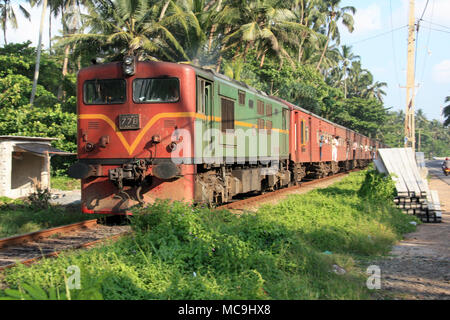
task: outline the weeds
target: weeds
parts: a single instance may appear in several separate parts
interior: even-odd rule
[[[415,230],[409,222],[412,218],[404,215],[385,200],[363,197],[359,191],[367,176],[363,173],[355,173],[333,186],[301,195],[294,195],[274,206],[266,205],[255,214],[250,213],[237,216],[227,211],[214,211],[198,206],[160,201],[146,208],[136,209],[131,220],[134,234],[111,245],[95,248],[87,252],[65,253],[55,260],[43,259],[40,264],[29,267],[20,266],[5,272],[5,283],[15,289],[18,283],[31,283],[45,289],[64,286],[64,272],[68,265],[80,266],[82,287],[89,288],[94,279],[101,279],[97,285],[103,298],[110,299],[367,299],[373,297],[365,285],[367,275],[357,264],[358,257],[369,257],[386,253],[394,242],[401,238],[401,233]],[[345,270],[345,274],[336,274],[333,270],[336,265]]]

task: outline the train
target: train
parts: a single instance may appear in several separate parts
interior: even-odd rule
[[[154,61],[139,61],[135,56],[125,56],[122,61],[91,65],[80,70],[77,76],[77,160],[68,170],[69,176],[81,180],[82,213],[115,214],[129,214],[132,207],[139,204],[154,203],[158,198],[216,205],[229,202],[238,195],[265,192],[301,183],[304,179],[319,178],[342,171],[365,167],[375,156],[382,143],[345,127],[334,123],[287,101],[270,95],[212,70],[188,64]]]

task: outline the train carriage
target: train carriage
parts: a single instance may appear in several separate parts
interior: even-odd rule
[[[210,70],[183,64],[163,62],[141,62],[132,57],[125,57],[124,61],[90,66],[79,71],[77,82],[78,142],[78,161],[69,170],[69,175],[82,180],[82,210],[86,213],[126,213],[134,204],[154,202],[157,198],[212,203],[228,202],[237,194],[268,191],[298,183],[307,175],[319,177],[365,164],[370,157],[367,148],[369,139],[344,127],[339,126],[308,111]],[[337,158],[333,159],[333,139],[338,135]],[[358,147],[353,158],[353,141],[357,141]]]

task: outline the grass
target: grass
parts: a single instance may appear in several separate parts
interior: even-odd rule
[[[137,210],[132,218],[133,236],[84,252],[65,253],[57,259],[47,259],[30,267],[21,266],[5,271],[3,281],[9,287],[16,288],[21,284],[31,284],[39,288],[65,291],[66,268],[74,264],[80,268],[82,289],[70,291],[82,298],[88,296],[107,299],[370,299],[376,296],[365,286],[367,275],[358,262],[388,253],[392,244],[401,238],[403,233],[412,231],[416,228],[408,222],[417,219],[403,214],[393,206],[392,202],[382,198],[366,197],[359,191],[366,177],[364,172],[358,172],[327,188],[300,195],[293,195],[276,205],[262,206],[256,214],[244,214],[239,217],[225,210],[221,211],[178,203],[159,202],[144,209]],[[339,275],[332,271],[335,263],[346,270],[345,274]]]
[[[93,217],[81,214],[80,208],[67,208],[59,206],[51,206],[45,209],[36,207],[22,200],[14,200],[3,197],[0,200],[0,238],[37,231],[43,229],[72,223],[94,218]]]
[[[80,180],[78,179],[74,179],[67,176],[52,176],[51,179],[51,185],[52,189],[62,190],[65,191],[76,190],[80,189]]]

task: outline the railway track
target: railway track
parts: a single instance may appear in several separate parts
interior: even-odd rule
[[[99,224],[96,219],[92,219],[72,224],[48,229],[26,234],[0,239],[0,271],[9,268],[13,267],[17,264],[31,264],[36,262],[43,258],[57,256],[62,252],[67,250],[84,248],[92,246],[104,241],[118,238],[131,232],[130,226],[110,226]],[[347,172],[340,173],[322,178],[304,182],[299,185],[281,189],[236,201],[218,207],[215,209],[227,209],[234,210],[243,209],[254,206],[255,204],[267,201],[289,193],[293,191],[317,184],[329,180],[344,176],[353,171],[360,171],[358,169]]]
[[[31,264],[36,262],[43,258],[57,256],[63,251],[88,247],[95,245],[103,241],[115,239],[124,235],[130,232],[130,226],[109,226],[96,223],[98,219],[93,219],[67,225],[16,236],[0,239],[0,271],[14,266],[18,263],[23,264]]]
[[[337,178],[343,176],[347,175],[351,172],[359,171],[359,169],[355,169],[347,172],[338,173],[333,175],[318,179],[303,182],[298,185],[280,189],[270,192],[236,201],[217,207],[217,209],[227,209],[234,210],[246,208],[261,202],[269,200],[296,190],[301,189],[307,186],[311,186],[325,181]]]

